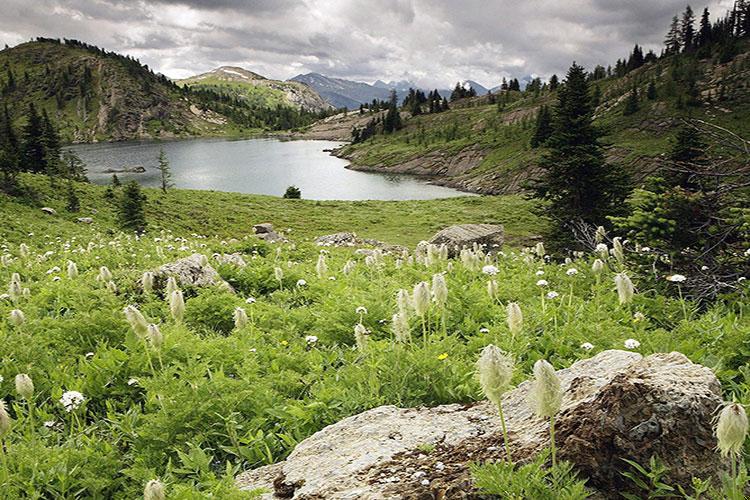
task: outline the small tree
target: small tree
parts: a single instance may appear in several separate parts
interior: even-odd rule
[[[73,152],[69,150],[63,151],[61,164],[62,170],[62,175],[67,178],[79,182],[88,182],[86,164]]]
[[[552,117],[548,106],[542,106],[539,110],[537,117],[535,131],[530,142],[531,148],[536,148],[543,145],[548,140],[552,133]]]
[[[639,99],[637,87],[638,86],[634,85],[626,101],[624,110],[623,111],[623,116],[628,116],[636,113],[639,109]]]
[[[67,188],[67,210],[71,212],[78,212],[80,209],[80,201],[77,194],[73,181],[69,180]]]
[[[657,97],[657,92],[656,85],[653,79],[649,83],[647,90],[647,99],[652,101],[656,99]]]
[[[122,229],[140,233],[144,232],[146,227],[145,208],[146,198],[137,182],[131,181],[125,185],[120,199],[119,216],[120,225]]]
[[[121,182],[116,174],[113,174],[112,178],[111,187],[114,188],[118,188],[121,186]]]
[[[301,191],[298,187],[294,186],[289,186],[283,196],[283,198],[288,199],[301,199]]]
[[[169,189],[175,186],[172,182],[172,175],[168,160],[166,154],[163,149],[160,149],[158,160],[158,168],[160,173],[161,189],[163,193],[167,193],[168,189]]]

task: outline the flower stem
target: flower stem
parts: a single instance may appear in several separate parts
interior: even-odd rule
[[[555,418],[553,415],[550,419],[550,442],[551,452],[552,466],[556,468],[556,457],[555,434]]]
[[[509,445],[509,440],[505,420],[503,411],[501,403],[498,403],[498,410],[500,418],[504,442],[504,446],[506,451],[507,459],[508,463],[510,464],[514,463],[512,461],[511,453]]]

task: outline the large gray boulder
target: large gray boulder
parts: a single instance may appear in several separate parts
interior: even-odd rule
[[[439,246],[444,244],[448,247],[450,256],[455,256],[464,248],[471,248],[475,245],[481,245],[485,251],[498,251],[502,246],[504,242],[504,227],[501,225],[489,224],[464,224],[451,226],[440,231],[433,236],[428,242]]]
[[[623,457],[645,465],[654,454],[671,469],[664,481],[688,486],[692,477],[716,479],[726,466],[716,452],[711,420],[721,401],[719,382],[709,369],[691,362],[681,353],[657,354],[645,358],[634,352],[606,351],[557,372],[565,392],[556,427],[559,458],[571,461],[602,498],[619,498],[619,492],[633,487],[620,473],[628,468]],[[503,459],[502,437],[496,410],[488,401],[471,405],[452,404],[430,408],[403,409],[392,406],[379,407],[345,419],[327,427],[300,443],[285,461],[243,473],[236,479],[241,489],[264,488],[267,492],[262,498],[333,499],[470,498],[473,492],[467,464]],[[548,421],[535,417],[528,402],[530,383],[526,381],[505,396],[503,403],[514,460],[524,462],[549,446]]]
[[[254,234],[259,238],[267,242],[271,243],[280,242],[284,242],[288,241],[286,238],[275,231],[271,223],[261,223],[253,226]]]
[[[408,250],[407,248],[399,245],[395,245],[383,242],[375,239],[359,238],[355,233],[349,232],[340,232],[327,235],[320,236],[315,239],[315,243],[319,246],[332,247],[358,247],[365,246],[380,249],[385,253],[396,254],[400,254]],[[366,249],[361,249],[356,252],[366,255],[373,253]]]
[[[168,277],[174,277],[180,287],[202,287],[219,286],[231,290],[230,285],[224,281],[215,269],[209,264],[207,259],[204,255],[196,253],[188,257],[169,263],[163,265],[154,271],[154,286],[157,290],[165,288]]]

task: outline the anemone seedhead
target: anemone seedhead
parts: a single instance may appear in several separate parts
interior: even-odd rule
[[[70,279],[73,279],[77,277],[79,273],[78,272],[77,264],[73,261],[69,260],[67,264],[67,274]]]
[[[177,322],[181,322],[184,316],[185,308],[185,304],[183,295],[182,291],[178,289],[172,292],[170,296],[170,312],[172,316]]]
[[[233,317],[235,326],[235,328],[240,329],[246,326],[248,322],[248,317],[245,309],[240,307],[236,307],[234,311]]]
[[[15,309],[10,311],[9,319],[12,325],[16,327],[22,326],[25,322],[25,316],[23,312],[19,309]]]
[[[171,297],[174,291],[178,290],[179,288],[176,280],[174,277],[170,276],[167,280],[166,287],[165,292],[166,290],[166,297]]]
[[[429,307],[430,301],[430,288],[427,282],[422,281],[415,286],[413,294],[412,305],[418,317],[422,317],[425,315]]]
[[[15,378],[15,387],[16,391],[23,399],[28,400],[32,398],[34,393],[34,386],[33,382],[31,378],[28,374],[22,373],[18,373]]]
[[[326,262],[326,257],[324,253],[320,253],[317,261],[316,268],[316,272],[319,278],[325,278],[328,272],[328,268]]]
[[[407,316],[403,313],[398,312],[394,314],[392,318],[392,329],[395,337],[398,342],[408,342],[410,339],[410,330]]]
[[[530,393],[530,397],[533,408],[537,416],[549,418],[554,417],[558,412],[560,408],[562,400],[562,394],[561,383],[551,364],[545,360],[539,360],[534,364],[533,371],[534,377]]]
[[[498,284],[496,280],[492,279],[488,281],[487,286],[488,295],[489,295],[492,300],[496,299],[498,295]]]
[[[9,414],[7,410],[6,404],[4,400],[0,400],[0,440],[4,438],[10,431],[12,425],[12,421]]]
[[[152,480],[148,481],[144,489],[144,500],[165,500],[166,496],[164,484],[156,478]]]
[[[598,259],[595,259],[592,265],[592,271],[593,273],[598,275],[602,273],[604,268],[604,262],[600,259],[596,258]]]
[[[523,325],[523,316],[522,312],[518,303],[514,302],[510,302],[507,306],[507,324],[512,335],[516,335],[521,332]]]
[[[367,342],[367,338],[368,332],[366,328],[362,323],[358,323],[354,328],[354,334],[357,348],[360,352],[364,352],[366,348]]]
[[[148,323],[143,315],[138,308],[132,305],[130,305],[125,307],[123,311],[126,319],[135,333],[139,338],[143,338],[147,335],[148,327]]]
[[[741,453],[748,430],[748,418],[745,410],[742,405],[733,402],[725,405],[719,415],[715,430],[715,434],[717,438],[719,450],[724,457],[730,456],[737,457]]]
[[[448,297],[448,289],[446,281],[444,276],[442,273],[438,273],[433,276],[432,281],[432,294],[434,302],[441,308],[445,307]]]
[[[616,287],[620,304],[627,304],[631,302],[633,298],[634,294],[634,287],[632,282],[628,276],[624,273],[618,273],[614,278],[614,280]]]
[[[143,273],[141,279],[141,283],[144,293],[150,293],[153,291],[154,281],[154,276],[152,272],[148,271]]]
[[[147,330],[147,337],[149,341],[154,348],[158,350],[162,347],[164,341],[164,337],[157,324],[149,324]]]
[[[513,359],[499,348],[491,344],[483,349],[477,363],[477,370],[481,387],[486,397],[496,405],[500,405],[502,396],[509,388],[513,373]]]

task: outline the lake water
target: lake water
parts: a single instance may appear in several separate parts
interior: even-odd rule
[[[213,139],[194,139],[162,142],[152,141],[133,141],[70,146],[87,165],[89,180],[99,184],[111,183],[112,171],[141,166],[147,170],[143,173],[116,173],[122,181],[134,179],[144,186],[159,187],[159,175],[156,168],[159,150],[163,148],[169,160],[175,186],[180,188],[222,191],[282,196],[288,186],[294,185],[300,188],[304,199],[328,200],[363,200],[367,199],[388,200],[429,199],[463,196],[467,194],[453,189],[428,184],[425,180],[409,176],[359,172],[347,169],[348,161],[331,156],[323,150],[342,146],[339,142],[313,140],[297,140],[285,141],[267,138],[241,140]]]

